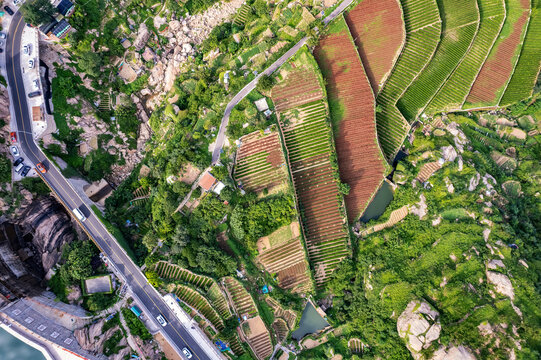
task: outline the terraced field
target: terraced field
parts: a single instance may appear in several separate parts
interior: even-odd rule
[[[478,30],[480,18],[476,0],[437,0],[443,23],[441,40],[432,59],[408,88],[398,101],[397,106],[406,119],[411,122],[422,113],[425,107],[459,64],[467,53]]]
[[[487,58],[492,47],[499,35],[505,20],[505,0],[479,0],[478,3],[480,15],[480,22],[479,29],[470,49],[464,58],[431,101],[425,112],[429,114],[432,114],[438,111],[445,111],[460,110],[483,64]]]
[[[401,145],[410,127],[408,123],[395,106],[398,99],[431,58],[438,44],[441,30],[441,21],[438,8],[434,0],[401,0],[406,32],[406,41],[401,53],[391,73],[377,97],[377,104],[380,109],[376,114],[377,132],[378,140],[386,160],[391,161]]]
[[[195,290],[187,286],[182,285],[178,285],[174,292],[178,297],[181,300],[187,304],[201,313],[206,319],[210,321],[215,328],[219,331],[224,330],[224,323],[221,317],[211,305],[207,299],[201,294]]]
[[[328,120],[327,103],[323,100],[324,94],[322,87],[317,92],[320,98],[310,100],[304,98],[301,102],[289,103],[277,111],[281,132],[287,151],[286,155],[296,195],[297,203],[301,217],[301,225],[311,266],[314,271],[314,278],[317,286],[324,283],[340,261],[349,255],[349,234],[345,217],[342,197],[339,192],[337,180],[337,168],[332,166],[331,157],[334,152],[332,132]],[[314,59],[306,50],[302,50],[291,62],[291,66],[286,73],[282,73],[284,85],[280,86],[281,91],[294,92],[291,88],[304,86],[301,82],[318,85],[323,82]],[[274,104],[275,96],[280,96],[275,87],[272,91]],[[299,82],[291,82],[289,77],[297,78]],[[303,76],[299,77],[298,72],[303,72]]]
[[[347,222],[343,213],[343,206],[336,179],[337,174],[331,163],[331,155],[334,150],[331,145],[332,135],[327,119],[327,111],[325,102],[317,101],[279,114],[280,125],[287,149],[291,173],[297,197],[297,201],[302,220],[302,225],[310,262],[315,272],[314,278],[317,284],[322,284],[332,272],[338,263],[348,256],[348,248],[349,236],[346,226]]]
[[[531,96],[533,87],[538,77],[541,63],[541,1],[537,0],[532,0],[532,11],[520,57],[514,71],[499,105],[502,106],[508,105]]]
[[[258,252],[257,261],[264,267],[266,271],[272,274],[276,274],[278,278],[278,283],[280,287],[296,292],[301,292],[305,293],[312,290],[312,284],[309,271],[309,267],[305,257],[304,249],[302,244],[297,222],[291,224],[279,229],[274,233],[258,240]],[[295,235],[291,230],[287,232],[285,237],[281,236],[279,240],[272,239],[292,227],[296,228]]]
[[[347,23],[357,47],[368,78],[371,84],[374,93],[377,93],[392,68],[395,61],[399,54],[405,39],[405,27],[400,6],[398,0],[364,0],[352,9],[345,17]]]
[[[156,265],[156,270],[158,274],[161,278],[174,279],[179,280],[186,283],[201,289],[206,292],[213,283],[215,283],[213,279],[206,276],[196,274],[177,265],[170,264],[164,261],[159,261]]]
[[[373,195],[377,190],[384,177],[385,167],[385,162],[377,142],[375,118],[375,101],[373,92],[344,19],[338,19],[329,34],[320,39],[319,45],[314,49],[314,55],[321,69],[326,81],[330,107],[330,113],[334,131],[337,155],[341,181],[349,185],[350,189],[345,199],[349,222],[355,221],[364,211]]]
[[[245,314],[248,318],[257,314],[257,308],[251,296],[241,283],[235,279],[231,277],[226,277],[222,280],[228,293],[237,314],[241,319]]]
[[[506,3],[506,18],[500,35],[491,50],[488,58],[481,69],[476,79],[466,100],[464,107],[466,109],[481,107],[493,106],[497,105],[513,72],[519,56],[522,46],[522,40],[528,24],[530,9],[530,0],[508,0]]]
[[[318,78],[313,76],[313,72],[311,67],[308,66],[301,69],[297,68],[284,75],[285,79],[272,89],[271,96],[275,105],[276,111],[281,111],[308,103],[323,98],[324,94],[319,82]]]
[[[234,177],[237,182],[242,185],[245,190],[252,191],[259,194],[265,190],[271,193],[274,189],[287,186],[287,168],[279,136],[276,130],[272,130],[268,133],[262,134],[258,131],[244,136],[240,139],[241,144],[237,152]]]

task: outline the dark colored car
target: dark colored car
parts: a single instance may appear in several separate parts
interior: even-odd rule
[[[21,176],[25,177],[28,173],[30,171],[31,167],[27,165],[27,166],[24,167],[21,173]]]
[[[24,160],[22,157],[18,158],[14,163],[14,165],[15,167],[22,163]]]
[[[29,99],[30,98],[36,97],[41,95],[41,92],[39,91],[35,91],[28,94]]]
[[[3,49],[1,47],[0,49],[0,53],[3,53]]]
[[[8,5],[4,6],[4,10],[10,15],[14,15],[14,11],[8,6],[6,6]]]

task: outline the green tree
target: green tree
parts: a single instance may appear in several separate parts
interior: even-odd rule
[[[145,272],[145,276],[147,277],[149,283],[153,286],[157,288],[157,287],[161,286],[162,282],[157,274],[158,273],[152,270],[148,270]]]
[[[89,75],[96,77],[100,75],[100,69],[102,65],[102,55],[96,52],[92,51],[83,52],[79,58],[78,64],[81,69]]]
[[[92,245],[88,242],[79,242],[73,244],[67,258],[68,272],[72,279],[80,281],[92,275],[91,260],[94,254],[93,253]]]
[[[122,132],[133,137],[137,135],[139,125],[139,121],[136,116],[136,108],[134,104],[129,105],[131,106],[120,106],[115,110],[115,114],[116,120]]]
[[[6,183],[11,181],[11,164],[9,160],[3,155],[0,155],[0,183]]]
[[[266,91],[271,90],[275,83],[275,79],[272,76],[263,74],[259,79],[257,83],[257,89],[261,91]]]
[[[44,23],[50,22],[57,11],[49,0],[36,0],[32,1],[27,1],[19,8],[26,22],[31,24],[35,26],[38,26]]]

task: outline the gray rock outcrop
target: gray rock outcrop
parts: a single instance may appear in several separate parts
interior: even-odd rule
[[[405,339],[407,348],[415,359],[423,359],[421,351],[428,348],[433,342],[439,338],[441,330],[441,325],[439,319],[439,313],[431,307],[428,303],[421,301],[411,301],[402,313],[397,320],[397,329],[400,337]]]

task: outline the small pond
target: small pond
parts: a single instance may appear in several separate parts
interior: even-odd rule
[[[371,220],[379,218],[384,212],[386,208],[393,199],[393,191],[392,187],[388,182],[384,181],[382,185],[365,211],[360,219],[361,222],[366,223]]]
[[[305,335],[316,333],[329,325],[325,319],[319,314],[311,302],[308,302],[304,310],[300,321],[299,328],[292,333],[292,337],[294,340],[298,340],[302,339]]]

